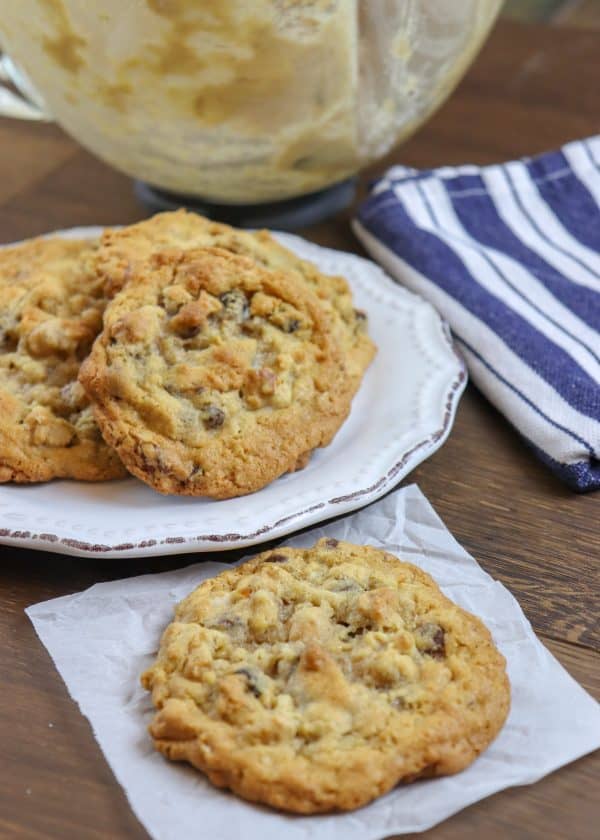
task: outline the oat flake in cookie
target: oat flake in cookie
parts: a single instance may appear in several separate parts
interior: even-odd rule
[[[20,245],[0,250],[0,482],[39,482],[57,478],[68,478],[94,481],[126,476],[126,472],[117,456],[105,443],[94,420],[88,400],[77,378],[80,366],[102,326],[102,314],[105,304],[102,284],[95,274],[91,262],[97,243],[51,238],[31,240]]]
[[[503,659],[481,621],[449,601],[427,574],[381,550],[323,539],[311,549],[278,548],[204,582],[176,608],[174,622],[165,630],[156,662],[141,678],[158,710],[149,729],[157,748],[170,759],[187,761],[204,771],[215,785],[229,788],[244,798],[302,814],[352,809],[363,805],[403,781],[455,773],[467,767],[494,739],[507,717],[511,697]]]
[[[168,249],[137,265],[126,285],[106,307],[103,331],[81,371],[80,380],[94,405],[96,419],[107,442],[115,448],[129,471],[162,493],[228,498],[257,490],[305,462],[307,451],[329,443],[349,412],[350,405],[345,358],[331,332],[329,318],[312,291],[281,272],[269,271],[250,259],[215,247],[184,251]]]

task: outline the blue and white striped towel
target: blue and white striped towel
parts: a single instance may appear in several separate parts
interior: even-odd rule
[[[353,228],[369,252],[392,276],[433,303],[449,323],[468,364],[472,380],[521,433],[544,462],[576,491],[600,489],[600,139],[599,135],[536,158],[485,167],[465,166],[423,171],[393,166],[377,184],[360,208]]]

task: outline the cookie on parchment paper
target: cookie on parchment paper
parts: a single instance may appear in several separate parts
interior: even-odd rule
[[[244,798],[303,814],[358,808],[402,782],[455,773],[467,767],[495,738],[506,718],[511,700],[504,660],[482,622],[447,599],[427,573],[378,549],[324,539],[310,549],[277,548],[204,582],[176,607],[174,622],[165,630],[156,662],[141,678],[158,710],[149,729],[158,750],[171,759],[188,761],[204,772],[216,786],[229,788]]]

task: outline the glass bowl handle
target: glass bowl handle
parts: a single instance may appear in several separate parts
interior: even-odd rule
[[[35,89],[23,71],[5,54],[0,54],[0,116],[19,119],[51,122],[53,120],[41,96]],[[18,92],[17,94],[6,85],[11,84]]]

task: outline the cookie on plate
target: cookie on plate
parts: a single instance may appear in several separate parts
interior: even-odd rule
[[[331,334],[329,318],[309,289],[283,273],[261,268],[254,260],[216,248],[181,251],[171,249],[135,266],[130,280],[106,307],[103,332],[81,370],[80,381],[94,404],[96,419],[107,442],[116,449],[129,471],[162,493],[227,498],[256,491],[287,471],[299,467],[310,450],[329,443],[347,415],[351,400],[346,384],[345,358]]]
[[[149,729],[156,747],[170,759],[187,761],[206,773],[215,786],[230,788],[242,797],[290,811],[308,813],[358,808],[404,781],[455,773],[467,767],[496,737],[509,711],[510,691],[503,659],[482,622],[447,599],[427,573],[376,548],[323,539],[310,549],[277,548],[206,581],[177,606],[173,623],[165,630],[155,664],[141,677],[158,710]]]
[[[94,420],[92,410],[77,377],[82,359],[86,356],[102,325],[102,314],[105,304],[101,281],[97,278],[91,260],[98,243],[51,238],[32,240],[0,251],[0,482],[41,482],[60,477],[94,481],[121,477],[127,474],[117,456],[105,443]]]
[[[285,271],[299,282],[306,282],[328,310],[337,339],[347,356],[347,386],[353,395],[358,388],[365,371],[375,354],[375,346],[367,334],[367,318],[364,312],[354,309],[351,290],[344,277],[324,275],[312,264],[278,243],[267,231],[249,232],[211,221],[197,214],[181,210],[158,214],[143,222],[119,229],[107,229],[103,235],[97,257],[98,272],[104,277],[109,295],[121,288],[135,271],[135,266],[153,253],[166,247],[173,247],[182,249],[213,246],[251,258],[266,268]]]

